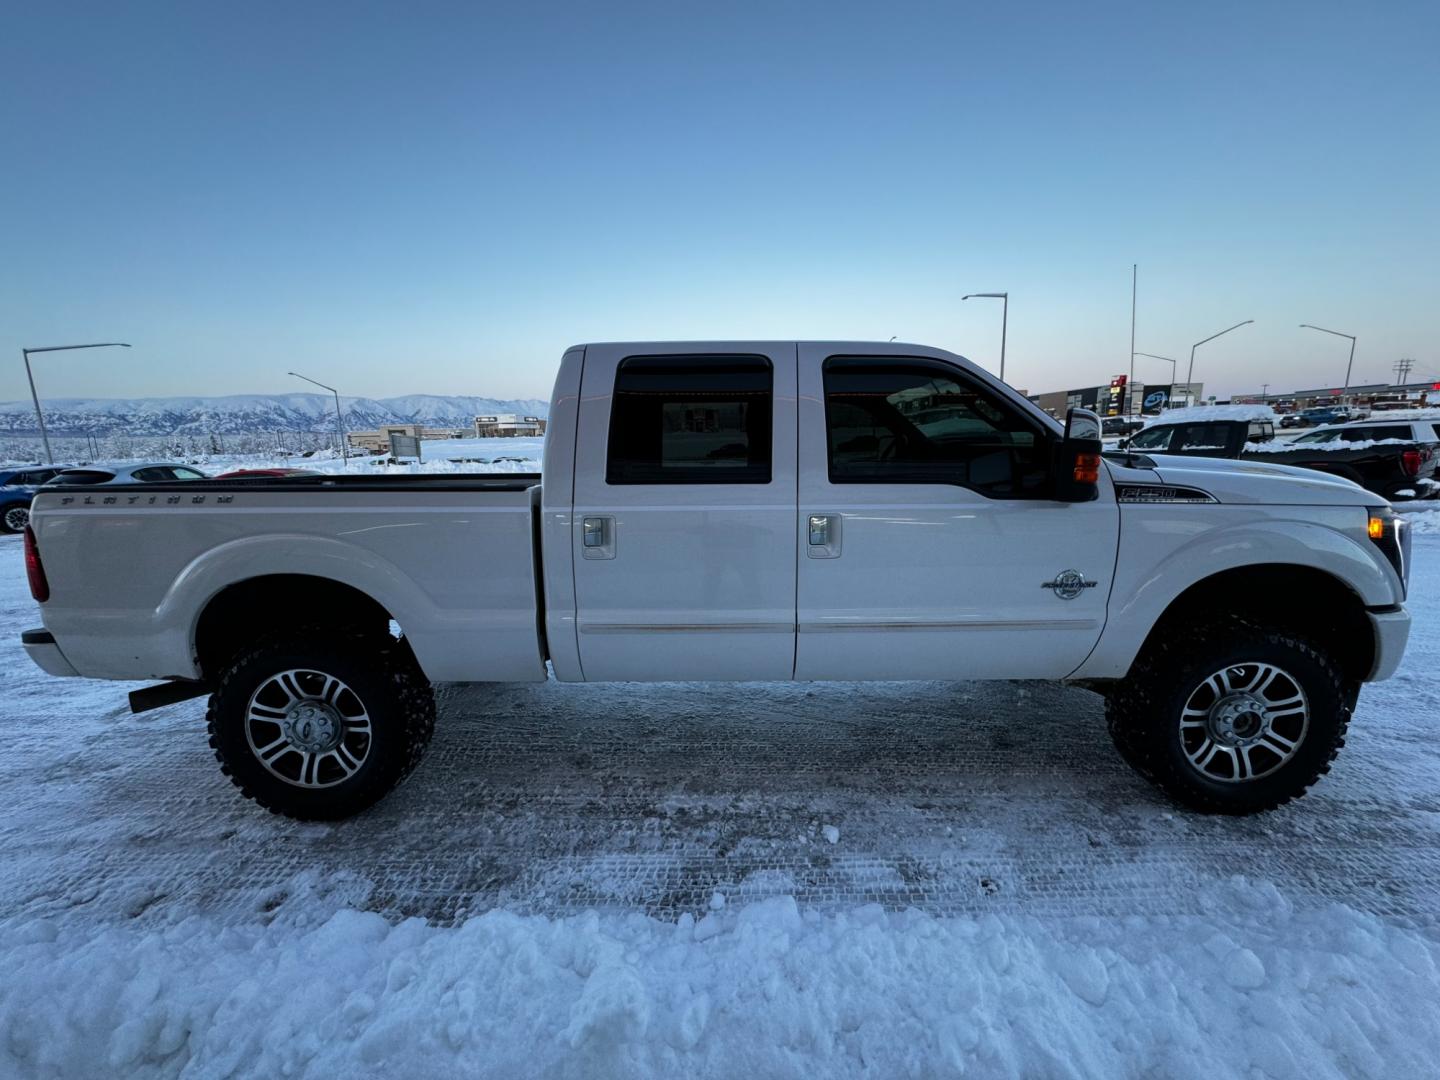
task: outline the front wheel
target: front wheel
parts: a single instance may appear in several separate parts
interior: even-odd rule
[[[316,627],[275,636],[238,655],[225,670],[211,699],[208,718],[210,742],[223,769],[243,794],[276,813],[304,820],[330,820],[348,817],[374,804],[401,782],[418,763],[433,731],[435,711],[432,692],[405,644],[385,636],[354,634],[331,627]]]
[[[1290,631],[1269,630],[1238,620],[1163,635],[1150,645],[1106,704],[1110,733],[1123,757],[1152,783],[1180,803],[1205,812],[1244,814],[1272,809],[1303,794],[1330,766],[1343,743],[1354,698],[1339,667],[1317,645]]]
[[[11,505],[0,511],[0,532],[12,534],[23,532],[29,521],[30,516],[28,507],[24,505]]]

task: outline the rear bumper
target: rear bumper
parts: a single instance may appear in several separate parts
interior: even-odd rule
[[[65,677],[78,677],[79,674],[62,653],[48,630],[26,630],[21,634],[22,644],[30,658],[35,664],[50,675]]]
[[[1375,643],[1375,661],[1366,681],[1380,681],[1392,676],[1402,660],[1410,630],[1410,615],[1403,607],[1380,611],[1371,611],[1367,613],[1371,622]]]

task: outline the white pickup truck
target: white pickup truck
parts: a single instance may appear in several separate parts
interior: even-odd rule
[[[1408,531],[1383,499],[1342,478],[1249,461],[1101,453],[1097,417],[1074,409],[1065,429],[985,371],[943,350],[898,343],[766,342],[591,344],[566,351],[557,377],[541,475],[307,477],[44,489],[35,501],[25,557],[45,627],[23,635],[33,661],[55,676],[168,680],[131,696],[136,710],[208,692],[210,744],[237,787],[270,810],[301,818],[342,818],[376,802],[416,765],[434,726],[431,681],[523,681],[559,681],[1065,679],[1105,695],[1110,732],[1123,756],[1171,797],[1201,810],[1239,814],[1271,808],[1305,792],[1338,753],[1361,684],[1393,673],[1407,640]]]

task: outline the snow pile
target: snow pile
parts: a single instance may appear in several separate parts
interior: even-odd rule
[[[943,919],[870,907],[843,914],[804,913],[789,896],[667,924],[636,914],[595,914],[559,919],[490,912],[451,930],[344,909],[315,927],[296,924],[284,907],[270,924],[224,928],[198,916],[155,930],[124,924],[94,930],[35,921],[0,927],[0,1070],[9,1075],[397,1076],[874,1076],[976,1074],[991,1076],[1339,1077],[1428,1075],[1440,1051],[1440,942],[1342,907],[1297,912],[1272,888],[1236,879],[1205,896],[1205,916],[1046,920],[1024,917]]]
[[[1225,421],[1278,421],[1278,414],[1268,405],[1241,405],[1194,406],[1165,410],[1158,415],[1145,418],[1148,426],[1181,423],[1199,423]]]
[[[1440,420],[1440,408],[1432,407],[1416,407],[1414,408],[1372,411],[1365,422],[1373,423],[1394,421],[1403,421],[1426,420],[1433,421]]]
[[[331,474],[395,475],[406,474],[516,472],[533,473],[540,471],[544,437],[515,437],[457,440],[432,440],[421,443],[422,462],[407,460],[389,465],[387,455],[351,454],[347,463],[331,448],[316,451],[311,456],[268,454],[230,455],[208,455],[194,459],[195,466],[212,475],[237,469],[296,468]]]
[[[1385,445],[1406,446],[1416,445],[1411,440],[1397,439],[1367,440],[1353,441],[1336,438],[1323,441],[1303,441],[1296,440],[1259,443],[1247,443],[1244,450],[1248,453],[1278,453],[1296,451],[1357,451]]]

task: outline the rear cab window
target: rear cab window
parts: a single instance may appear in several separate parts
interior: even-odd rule
[[[642,356],[623,359],[617,368],[607,442],[606,483],[612,485],[649,484],[768,484],[772,477],[773,366],[762,356],[706,355],[702,356]]]

